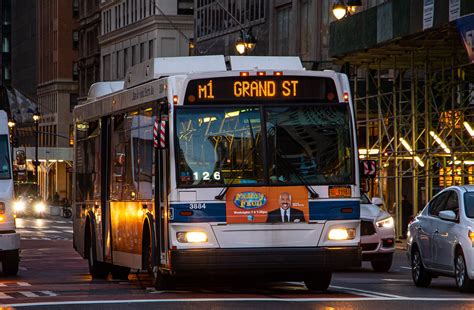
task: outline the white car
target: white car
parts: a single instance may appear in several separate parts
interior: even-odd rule
[[[363,261],[370,261],[374,270],[378,272],[387,272],[391,267],[393,258],[393,254],[395,251],[395,236],[394,221],[390,214],[379,207],[383,204],[380,198],[374,197],[372,203],[365,193],[361,193],[361,209],[360,213],[361,221],[361,236],[362,258]]]
[[[471,291],[474,287],[474,185],[468,186],[454,186],[445,189],[435,196],[430,201],[409,226],[407,244],[407,254],[412,266],[412,277],[416,286],[423,287],[429,286],[433,277],[442,276],[454,277],[461,292]]]

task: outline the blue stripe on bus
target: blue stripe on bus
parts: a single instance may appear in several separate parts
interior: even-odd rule
[[[204,202],[195,204],[185,203],[172,203],[171,206],[173,209],[173,217],[171,222],[180,223],[218,222],[226,222],[226,203],[214,203]],[[337,220],[360,219],[360,202],[355,200],[350,201],[346,200],[334,201],[328,201],[321,200],[317,201],[309,201],[309,210],[310,220]],[[184,216],[179,213],[183,211],[191,211],[194,213],[189,216]],[[352,213],[344,213],[340,210],[345,208],[352,208]],[[200,206],[202,209],[191,208],[191,205]],[[201,207],[205,205],[205,209]]]
[[[355,219],[360,219],[360,202],[356,200],[350,201],[346,200],[334,201],[328,201],[321,200],[317,201],[310,201],[309,206],[310,220],[332,220]],[[346,208],[352,208],[352,213],[344,213],[340,210]]]
[[[191,203],[183,203],[171,204],[171,208],[173,208],[173,218],[170,222],[185,223],[210,222],[226,222],[226,203],[216,203],[202,202],[190,204]],[[192,211],[193,214],[189,216],[184,216],[179,213],[183,211]],[[191,208],[192,205],[200,206],[202,209]],[[205,208],[206,209],[202,208],[205,204]]]

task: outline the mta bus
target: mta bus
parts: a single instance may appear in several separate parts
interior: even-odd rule
[[[305,71],[298,57],[196,56],[151,59],[128,69],[125,81],[97,83],[91,86],[87,101],[74,109],[75,144],[74,149],[74,247],[89,263],[90,274],[95,277],[127,278],[131,269],[149,271],[158,290],[173,287],[176,279],[206,275],[234,275],[267,276],[274,279],[304,281],[309,290],[327,290],[333,270],[361,265],[360,233],[360,191],[354,110],[347,76],[333,71]]]

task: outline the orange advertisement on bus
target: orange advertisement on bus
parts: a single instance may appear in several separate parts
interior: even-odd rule
[[[307,222],[309,218],[308,193],[307,189],[303,186],[298,186],[294,187],[235,187],[228,190],[226,197],[226,209],[227,223],[296,223]]]

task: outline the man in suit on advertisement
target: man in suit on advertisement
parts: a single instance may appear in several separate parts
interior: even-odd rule
[[[304,213],[300,210],[292,208],[292,199],[291,195],[287,192],[282,192],[279,197],[279,203],[280,207],[278,209],[268,212],[267,217],[267,223],[276,223],[297,222],[305,222]]]

